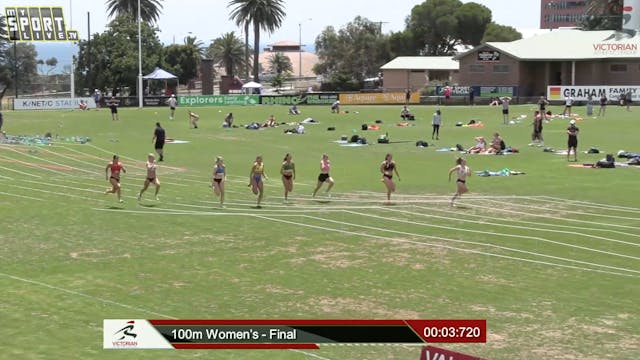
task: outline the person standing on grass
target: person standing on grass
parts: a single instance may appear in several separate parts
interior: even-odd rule
[[[312,197],[315,197],[318,191],[325,182],[328,186],[325,192],[328,197],[331,197],[330,191],[334,185],[334,181],[330,175],[330,170],[331,166],[328,154],[323,154],[320,163],[320,173],[318,179],[317,185],[313,192]]]
[[[189,109],[187,109],[189,119],[190,127],[191,128],[192,126],[195,130],[196,129],[198,128],[197,123],[199,119],[200,116],[196,113],[193,112]]]
[[[118,111],[119,100],[115,99],[116,98],[112,96],[110,100],[109,101],[108,105],[110,109],[112,117],[112,121],[116,121],[119,120]]]
[[[173,120],[175,115],[175,111],[177,106],[177,100],[174,94],[171,94],[170,98],[166,101],[166,104],[168,104],[170,108],[170,120]]]
[[[455,206],[455,200],[463,195],[463,194],[469,192],[466,183],[466,178],[471,175],[471,170],[466,164],[466,160],[460,157],[456,161],[456,166],[449,171],[449,181],[451,181],[451,176],[454,172],[457,174],[457,178],[456,182],[457,190],[450,202],[450,206]]]
[[[599,109],[598,116],[605,116],[606,108],[608,101],[608,100],[605,94],[602,94],[599,101],[600,101],[600,105]]]
[[[105,169],[105,173],[107,181],[109,181],[112,187],[113,188],[105,190],[105,194],[116,193],[119,202],[122,203],[124,202],[121,197],[120,172],[126,173],[126,170],[122,164],[121,164],[117,155],[113,155],[112,162],[108,163]]]
[[[148,189],[149,185],[152,184],[155,186],[155,200],[159,201],[158,195],[160,187],[160,183],[157,177],[156,169],[157,171],[157,166],[154,155],[150,153],[147,160],[146,164],[146,168],[147,174],[144,183],[143,187],[140,191],[138,197],[138,201],[140,201],[144,192]]]
[[[569,161],[571,151],[573,148],[574,156],[574,161],[576,162],[578,161],[577,156],[578,137],[579,129],[575,124],[577,122],[574,120],[570,120],[570,125],[567,130],[568,138],[568,144],[567,161]]]
[[[630,108],[632,101],[632,93],[633,92],[629,91],[625,94],[625,101],[626,109],[627,111],[631,111]]]
[[[471,106],[475,105],[475,93],[473,87],[469,88],[469,103]]]
[[[280,172],[282,176],[282,179],[284,187],[284,204],[288,203],[288,194],[292,192],[296,173],[295,170],[295,164],[292,160],[292,156],[288,153],[287,153],[284,158],[281,168]]]
[[[220,207],[224,207],[225,186],[226,174],[226,167],[221,156],[218,156],[214,165],[212,183],[212,188],[216,196],[220,197]]]
[[[387,190],[387,200],[389,203],[391,194],[396,191],[396,185],[393,180],[393,174],[395,173],[400,181],[400,178],[395,161],[393,159],[392,154],[388,153],[385,157],[385,159],[380,166],[380,170],[382,174],[382,180]]]
[[[505,125],[509,124],[509,110],[510,100],[512,100],[508,97],[504,97],[501,101],[502,101],[502,106],[503,122]]]
[[[540,96],[540,97],[537,103],[539,107],[539,111],[542,116],[545,116],[546,110],[546,106],[550,104],[549,103],[545,98],[544,96]]]
[[[166,139],[166,132],[161,126],[159,122],[157,122],[156,127],[154,131],[154,135],[152,141],[153,142],[155,143],[154,147],[159,156],[159,160],[157,161],[161,162],[164,161],[163,153],[163,149]]]
[[[434,140],[434,135],[436,140],[439,140],[439,130],[442,123],[441,114],[441,110],[437,109],[433,116],[432,121],[432,129],[433,127],[432,134],[432,140]]]
[[[563,115],[566,116],[571,116],[572,107],[573,99],[571,96],[567,96],[566,98],[565,96],[565,107],[563,111]]]
[[[540,111],[535,111],[534,116],[533,125],[532,140],[531,146],[537,145],[538,146],[544,146],[544,142],[542,133],[543,129],[543,121],[545,114]]]
[[[405,106],[408,105],[411,99],[411,88],[408,88],[405,93]]]
[[[263,161],[262,156],[257,156],[255,161],[251,169],[250,176],[250,181],[249,185],[252,189],[252,192],[256,195],[258,195],[257,202],[257,208],[261,208],[261,202],[263,198],[264,192],[264,187],[263,180],[269,180],[264,170],[264,165]]]

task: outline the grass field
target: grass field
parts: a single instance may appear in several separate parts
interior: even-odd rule
[[[324,346],[318,351],[102,351],[102,320],[106,318],[240,318],[315,318],[402,319],[477,318],[488,319],[488,343],[442,346],[490,359],[640,359],[640,205],[637,193],[640,168],[580,169],[568,167],[566,158],[529,146],[532,106],[512,106],[512,115],[528,114],[521,124],[504,126],[497,107],[444,107],[444,127],[436,147],[416,148],[415,141],[430,139],[430,119],[435,107],[412,106],[418,118],[413,127],[396,127],[400,106],[348,107],[349,114],[333,115],[324,107],[301,107],[304,114],[322,122],[308,127],[305,135],[283,135],[283,127],[258,131],[219,128],[225,111],[233,111],[239,124],[264,120],[273,113],[279,121],[295,121],[284,106],[197,109],[201,116],[200,129],[189,129],[184,108],[178,110],[178,120],[168,121],[168,108],[120,109],[120,121],[112,122],[108,111],[6,112],[4,130],[11,134],[57,134],[60,139],[49,146],[0,145],[0,280],[1,358],[21,359],[202,358],[229,359],[419,359],[419,346]],[[455,185],[446,178],[457,154],[436,152],[434,148],[472,145],[474,135],[490,136],[495,130],[522,153],[506,156],[467,156],[471,170],[519,170],[527,175],[468,179],[470,193],[453,209],[447,204]],[[622,149],[639,152],[637,112],[611,106],[605,118],[580,121],[580,151],[595,146],[610,154]],[[135,199],[143,181],[145,155],[153,150],[152,133],[156,121],[163,123],[168,137],[190,142],[165,146],[166,158],[160,169],[161,201],[152,200],[151,191],[140,204]],[[118,204],[113,195],[105,195],[104,167],[113,154],[119,154],[129,172],[122,177],[125,204]],[[254,209],[255,197],[246,186],[251,165],[257,154],[263,155],[268,179],[263,209]],[[394,154],[401,176],[392,206],[386,204],[378,167],[388,151]],[[228,173],[226,209],[219,209],[209,186],[214,156],[224,155]],[[333,198],[311,199],[322,152],[330,154],[335,184]],[[279,166],[286,152],[292,152],[298,173],[291,204],[283,204]],[[393,144],[343,148],[332,141],[355,131],[372,142],[387,131]],[[562,150],[566,144],[566,119],[545,124],[545,144]],[[453,127],[454,122],[482,119],[484,129]],[[360,125],[383,119],[381,131],[361,132]],[[89,144],[76,144],[62,140],[74,136],[91,137]],[[580,154],[580,162],[594,162],[605,156]]]

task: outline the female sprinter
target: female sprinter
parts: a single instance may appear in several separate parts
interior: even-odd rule
[[[456,166],[449,171],[449,180],[450,182],[452,173],[457,172],[457,178],[456,182],[457,186],[457,190],[450,202],[450,206],[455,206],[454,201],[459,197],[468,192],[468,189],[466,183],[466,177],[471,175],[471,170],[466,164],[466,160],[462,158],[458,158],[456,161]]]
[[[111,163],[107,164],[105,171],[106,178],[111,184],[113,188],[105,190],[105,194],[113,193],[117,194],[118,202],[123,203],[124,202],[121,197],[120,172],[126,173],[126,170],[123,166],[119,161],[119,157],[116,155],[114,155]]]
[[[318,191],[322,186],[325,182],[329,184],[325,192],[329,198],[331,196],[330,191],[334,185],[334,181],[330,175],[330,162],[329,158],[327,154],[323,154],[320,163],[320,173],[318,179],[317,185],[311,196],[315,197]]]
[[[288,194],[293,191],[293,182],[295,179],[295,164],[292,160],[292,156],[288,153],[287,153],[284,158],[281,168],[280,172],[282,176],[283,186],[284,184],[284,204],[288,203]]]
[[[396,186],[393,180],[393,175],[394,171],[400,181],[400,178],[395,161],[394,162],[391,154],[387,154],[385,158],[380,167],[380,170],[382,174],[382,180],[387,190],[387,200],[390,201],[391,192],[395,192]]]
[[[221,156],[217,156],[213,171],[212,186],[214,192],[216,196],[220,197],[220,207],[224,207],[224,203],[226,172],[226,167],[223,162],[223,158]]]
[[[138,201],[140,201],[144,192],[145,192],[151,183],[155,186],[155,199],[159,201],[158,194],[160,187],[160,183],[157,177],[156,171],[157,167],[154,155],[150,153],[147,160],[146,165],[147,175],[143,187],[140,191],[138,197]]]
[[[257,208],[261,208],[261,202],[263,198],[264,193],[264,189],[263,178],[264,176],[264,180],[269,180],[264,170],[264,165],[263,161],[262,156],[257,156],[255,161],[251,169],[250,176],[250,181],[249,185],[252,189],[252,192],[256,195],[258,195],[257,202]]]

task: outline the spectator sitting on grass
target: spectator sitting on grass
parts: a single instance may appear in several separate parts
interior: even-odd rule
[[[487,146],[485,138],[481,136],[475,138],[477,144],[467,150],[467,153],[471,154],[475,154],[482,153],[486,151],[486,146]]]
[[[295,103],[289,110],[289,114],[292,115],[300,115],[301,113],[298,109],[297,105]]]
[[[503,149],[504,142],[500,135],[496,132],[493,137],[490,147],[487,151],[487,153],[492,154],[498,154],[502,153]]]
[[[403,120],[414,120],[415,118],[406,105],[404,105],[401,111],[401,113],[400,115]]]

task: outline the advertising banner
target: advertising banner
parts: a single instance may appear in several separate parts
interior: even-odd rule
[[[342,105],[361,105],[384,104],[405,104],[406,94],[402,92],[395,92],[393,93],[343,93],[339,94],[339,99]],[[413,92],[410,97],[409,103],[414,104],[418,104],[420,101],[420,94],[417,92]]]
[[[571,97],[577,101],[587,101],[591,96],[594,101],[597,101],[602,95],[606,96],[608,100],[613,101],[621,100],[630,91],[632,96],[632,101],[640,101],[640,86],[548,86],[547,91],[547,96],[548,100],[562,101],[567,97]]]
[[[482,97],[513,97],[517,95],[517,87],[511,86],[450,86],[451,92],[451,96],[456,97],[464,97],[469,96],[470,91],[473,89],[475,96]],[[436,94],[439,96],[444,96],[444,90],[447,86],[437,86],[436,89]]]
[[[182,96],[178,96],[178,105],[181,106],[197,107],[214,106],[248,106],[260,104],[260,99],[259,95],[209,95],[187,96]]]
[[[338,93],[309,93],[309,94],[298,96],[274,95],[264,95],[260,96],[260,103],[264,105],[292,105],[296,104],[317,105],[329,105],[338,100]]]
[[[22,98],[14,99],[14,110],[48,110],[71,109],[78,109],[81,100],[85,102],[88,108],[97,108],[94,99],[90,97],[83,97],[81,98]]]

